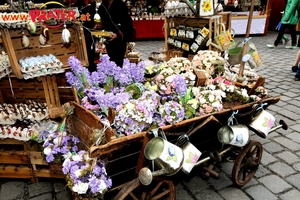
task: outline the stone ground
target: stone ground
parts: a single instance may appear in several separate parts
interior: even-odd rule
[[[299,105],[300,82],[294,81],[294,73],[290,70],[298,49],[285,49],[282,45],[274,49],[268,49],[265,44],[272,44],[278,32],[270,32],[265,36],[252,36],[252,41],[256,46],[260,53],[263,60],[263,65],[255,70],[260,75],[265,76],[266,80],[265,86],[271,96],[281,96],[281,100],[277,103],[269,106],[268,111],[276,117],[276,121],[283,120],[288,124],[289,130],[280,129],[269,134],[267,138],[263,139],[257,136],[251,136],[251,139],[259,141],[263,146],[263,156],[259,167],[254,176],[249,183],[240,188],[233,186],[231,179],[231,174],[233,163],[227,162],[223,162],[218,166],[218,170],[220,177],[217,179],[211,178],[207,180],[203,179],[199,176],[188,177],[189,179],[175,182],[176,192],[176,199],[195,200],[248,200],[252,199],[257,200],[274,200],[278,199],[285,200],[294,200],[299,199],[300,193],[300,124],[300,103]],[[65,190],[65,183],[61,180],[52,180],[46,179],[34,184],[27,181],[16,179],[0,179],[0,200],[17,200],[21,199],[28,200],[68,200],[73,198],[69,190]],[[144,60],[152,52],[157,51],[164,46],[164,40],[149,40],[136,42],[136,50],[142,53]],[[245,38],[236,36],[235,40],[240,41]]]

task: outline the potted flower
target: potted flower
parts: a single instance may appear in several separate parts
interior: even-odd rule
[[[96,200],[103,199],[105,193],[112,185],[112,181],[107,175],[105,165],[99,158],[90,158],[87,151],[82,150],[75,154],[70,154],[66,155],[66,158],[63,163],[63,172],[66,176],[67,185],[73,193],[76,199],[92,200]]]

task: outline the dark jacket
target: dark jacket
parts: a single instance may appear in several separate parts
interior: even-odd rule
[[[98,10],[99,15],[100,15],[104,31],[111,31],[117,34],[119,38],[123,36],[122,40],[127,41],[128,41],[128,37],[131,29],[132,26],[133,28],[133,23],[131,18],[129,14],[128,13],[128,9],[125,3],[121,0],[113,0],[111,5],[108,9],[108,6],[107,1],[102,1],[102,3]]]

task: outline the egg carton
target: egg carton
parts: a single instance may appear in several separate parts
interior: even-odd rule
[[[34,73],[40,71],[45,72],[50,71],[50,72],[55,70],[55,68],[59,68],[63,67],[63,65],[60,61],[60,64],[54,63],[51,64],[37,65],[31,67],[25,68],[21,65],[19,64],[20,69],[22,73],[27,73],[25,74]],[[54,70],[49,70],[49,69],[53,69]]]
[[[22,21],[18,22],[0,22],[0,27],[3,28],[10,28],[8,29],[13,28],[26,28],[27,26],[27,21]]]
[[[8,76],[12,71],[12,69],[10,68],[6,68],[8,69],[4,69],[3,71],[0,71],[0,79],[2,79],[4,77]]]
[[[61,68],[61,69],[54,70],[50,72],[48,70],[47,72],[43,71],[32,72],[28,74],[23,74],[23,76],[25,80],[39,77],[49,75],[63,73],[65,72],[65,70]]]
[[[32,136],[32,130],[29,128],[23,128],[19,127],[19,128],[12,126],[2,126],[1,129],[2,129],[2,133],[0,135],[0,139],[2,139],[9,138],[18,140],[23,141],[29,141]]]

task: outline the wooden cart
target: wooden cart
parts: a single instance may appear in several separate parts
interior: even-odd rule
[[[172,176],[161,175],[153,177],[151,184],[146,186],[141,183],[139,179],[139,172],[144,167],[152,168],[152,163],[145,158],[144,153],[145,146],[153,136],[148,132],[143,132],[128,136],[121,137],[110,141],[104,145],[94,146],[88,139],[92,133],[92,128],[102,128],[103,126],[93,113],[88,111],[75,102],[70,103],[75,106],[75,111],[69,124],[72,133],[75,133],[84,143],[83,148],[87,149],[92,157],[100,157],[105,161],[108,175],[112,178],[113,188],[106,193],[107,198],[120,199],[175,199],[175,190],[174,183],[188,176],[192,176],[196,172],[202,174],[206,178],[220,176],[214,169],[215,165],[220,162],[229,161],[234,162],[232,173],[232,181],[237,186],[243,186],[251,180],[257,170],[261,160],[263,150],[262,146],[259,142],[252,140],[244,147],[237,147],[229,145],[222,145],[217,138],[218,129],[223,125],[227,124],[227,120],[231,116],[233,111],[239,111],[240,115],[237,116],[240,123],[248,123],[251,118],[253,107],[257,102],[226,108],[221,112],[204,115],[183,121],[179,123],[162,127],[169,141],[175,144],[179,136],[185,133],[189,135],[190,142],[202,152],[201,157],[192,171],[189,175],[179,172]],[[265,103],[269,106],[278,102],[281,97],[271,97],[263,99],[261,103]],[[85,124],[86,116],[89,116],[89,126]],[[280,123],[279,128],[287,128],[286,124]],[[84,132],[85,136],[81,136]]]

